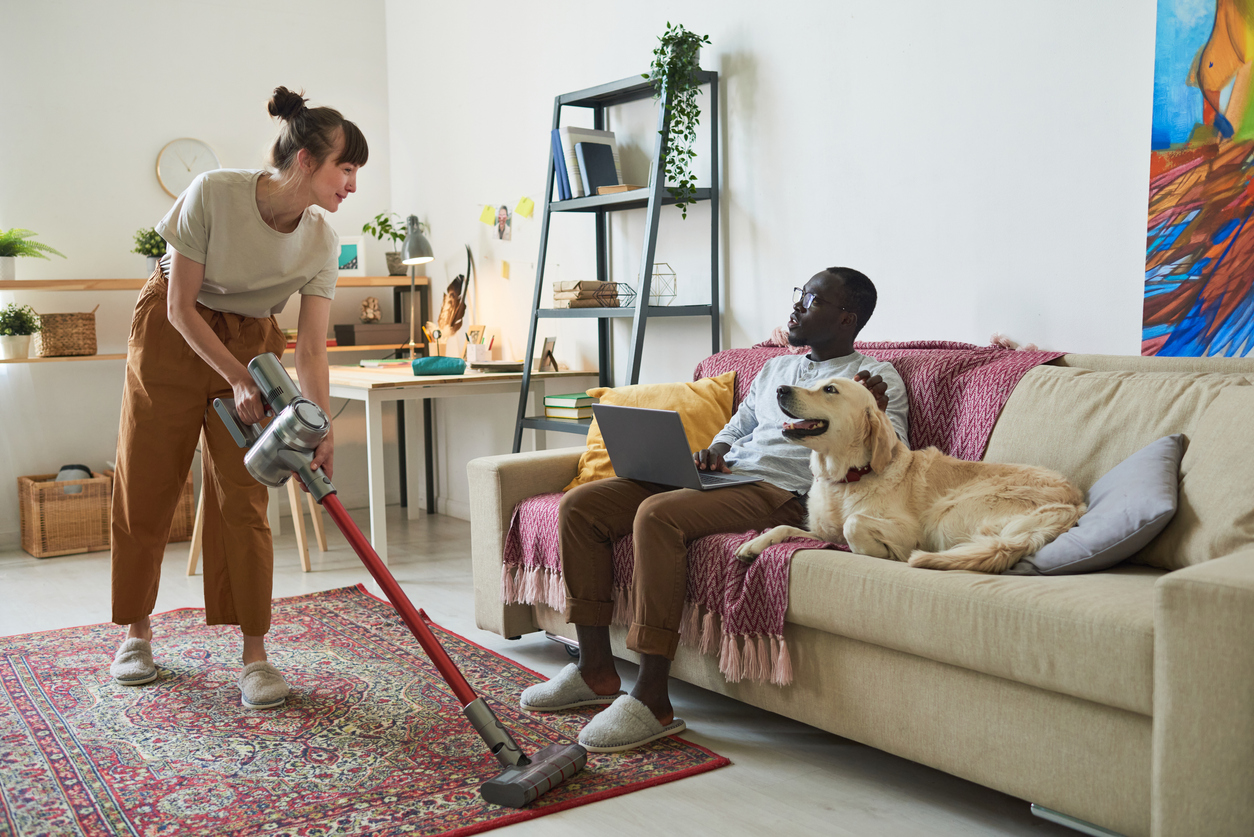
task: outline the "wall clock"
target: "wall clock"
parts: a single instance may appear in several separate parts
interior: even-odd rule
[[[156,168],[158,179],[164,191],[172,197],[178,197],[198,175],[208,171],[220,168],[220,163],[214,151],[203,141],[192,138],[178,138],[166,144],[158,154]]]

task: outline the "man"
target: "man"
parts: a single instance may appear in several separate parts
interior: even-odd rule
[[[779,385],[811,386],[831,377],[854,378],[869,388],[901,438],[906,440],[908,408],[904,384],[892,366],[856,353],[852,343],[875,309],[876,288],[864,274],[850,268],[834,267],[821,271],[795,292],[787,342],[812,348],[809,354],[773,357],[759,373],[738,410],[708,448],[693,455],[699,468],[759,476],[763,481],[706,492],[616,478],[583,484],[564,495],[559,511],[559,542],[567,594],[567,618],[575,624],[581,652],[579,665],[569,664],[556,678],[523,691],[519,704],[528,711],[560,711],[588,705],[613,704],[590,722],[580,734],[580,743],[595,752],[619,752],[684,730],[684,721],[675,718],[668,694],[669,667],[677,649],[687,581],[687,545],[710,534],[801,524],[805,518],[804,494],[810,488],[809,449],[786,440],[781,431],[787,418],[775,400]],[[641,654],[640,675],[630,695],[622,694],[608,635],[613,610],[612,542],[629,533],[634,533],[634,612],[626,646]]]

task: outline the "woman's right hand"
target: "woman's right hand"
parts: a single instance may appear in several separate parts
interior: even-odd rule
[[[261,397],[261,392],[251,377],[247,376],[232,385],[236,414],[244,424],[251,425],[259,422],[266,416],[266,409]]]

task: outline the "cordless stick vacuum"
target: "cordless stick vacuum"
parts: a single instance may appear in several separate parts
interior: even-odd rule
[[[327,510],[456,696],[468,720],[505,769],[480,787],[482,798],[491,803],[520,809],[585,767],[588,752],[578,744],[552,744],[528,758],[482,698],[478,697],[432,632],[425,612],[416,609],[339,501],[334,487],[325,474],[310,467],[314,452],[331,427],[323,409],[305,398],[274,354],[268,353],[255,357],[247,367],[260,390],[263,402],[275,416],[264,429],[242,423],[234,411],[234,399],[214,399],[214,407],[239,445],[249,449],[245,455],[246,468],[260,483],[280,488],[295,473],[320,505]]]

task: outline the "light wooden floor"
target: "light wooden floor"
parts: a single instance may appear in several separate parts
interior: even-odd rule
[[[508,827],[502,833],[551,837],[646,834],[651,830],[689,835],[761,834],[896,837],[910,835],[1032,835],[1074,837],[1075,832],[1033,817],[1026,802],[674,680],[671,696],[677,713],[691,726],[685,737],[733,760],[730,767]],[[444,626],[544,674],[554,674],[569,661],[564,649],[537,633],[512,642],[479,630],[474,625],[468,523],[439,515],[407,522],[400,508],[388,508],[391,569],[411,599]],[[0,636],[109,621],[109,557],[107,552],[37,560],[20,550],[0,551]],[[275,597],[283,597],[367,582],[374,593],[379,592],[346,542],[327,518],[329,552],[311,554],[313,573],[301,573],[290,526],[276,538]],[[167,548],[157,610],[203,606],[201,576],[186,577],[186,543]],[[635,676],[634,666],[619,662],[626,689]],[[352,516],[368,531],[364,509]]]

